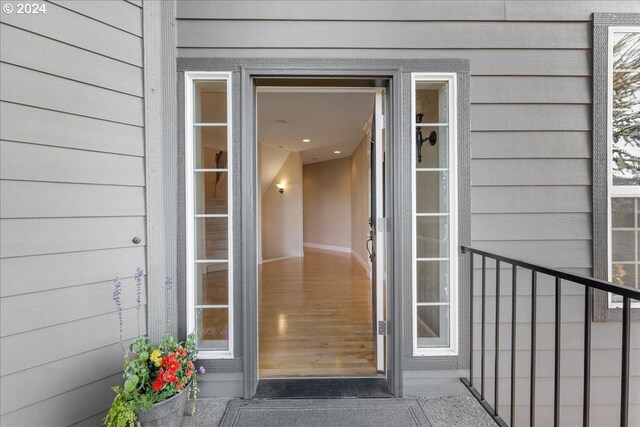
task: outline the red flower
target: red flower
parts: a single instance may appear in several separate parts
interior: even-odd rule
[[[162,378],[160,377],[157,378],[157,379],[153,381],[152,386],[153,390],[157,392],[159,392],[164,386],[164,382]]]
[[[186,377],[189,378],[192,376],[193,372],[193,371],[194,370],[190,369],[186,371],[185,374]]]
[[[174,384],[177,382],[177,378],[175,374],[175,371],[166,371],[163,376],[163,380],[168,383]]]
[[[171,354],[173,355],[168,355],[163,358],[161,365],[169,372],[175,373],[179,368],[180,370],[180,364],[175,355],[176,354]]]
[[[179,389],[183,389],[185,385],[183,382],[178,382],[176,386]]]
[[[181,346],[180,346],[177,353],[178,353],[178,356],[182,358],[187,356],[187,353],[185,349]]]

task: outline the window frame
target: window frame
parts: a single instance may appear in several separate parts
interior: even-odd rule
[[[218,305],[209,308],[227,308],[228,314],[228,350],[214,350],[200,349],[197,356],[201,359],[234,359],[234,328],[233,237],[233,181],[233,144],[232,133],[234,121],[232,103],[233,92],[232,81],[232,72],[186,72],[184,74],[185,140],[184,152],[185,156],[185,187],[186,271],[186,308],[187,332],[196,331],[196,319],[195,288],[196,284],[194,267],[196,263],[194,233],[195,235],[194,182],[193,175],[196,170],[203,171],[194,167],[194,127],[201,123],[194,122],[194,90],[196,81],[225,81],[227,85],[227,116],[225,125],[227,129],[227,165],[226,169],[228,190],[227,215],[228,252],[226,261],[228,268],[227,305]],[[221,169],[214,169],[208,171],[215,172]]]
[[[592,175],[593,223],[593,277],[610,281],[611,272],[611,198],[625,193],[612,191],[611,157],[612,137],[612,107],[613,103],[612,92],[612,39],[611,34],[625,28],[640,28],[640,14],[632,13],[593,13],[593,122],[592,133],[593,155]],[[592,317],[594,322],[620,322],[622,318],[622,311],[619,304],[611,303],[610,294],[600,291],[593,291],[593,310]],[[640,308],[633,304],[631,315],[632,321],[640,321]]]
[[[613,144],[613,76],[614,72],[613,65],[613,35],[616,33],[622,33],[635,32],[640,34],[640,26],[611,26],[606,30],[608,31],[607,38],[607,168],[608,204],[607,209],[608,213],[607,218],[607,240],[608,248],[607,277],[610,282],[612,278],[612,204],[612,199],[617,198],[640,198],[640,186],[613,186],[612,156]],[[608,308],[622,308],[622,302],[612,302],[612,296],[609,292],[608,297]],[[640,302],[632,301],[631,306],[634,308],[640,308]]]
[[[412,276],[411,280],[412,292],[411,308],[412,312],[412,345],[414,357],[435,356],[455,356],[459,355],[458,324],[458,318],[459,300],[458,296],[459,254],[458,219],[458,136],[457,73],[438,73],[416,72],[411,74],[411,135],[415,135],[416,124],[416,82],[445,82],[449,83],[448,100],[448,166],[447,170],[449,182],[448,200],[449,236],[449,300],[449,347],[418,347],[417,326],[417,312],[418,308],[417,295],[417,248],[416,167],[416,149],[415,140],[411,145],[411,178],[412,208],[411,212],[412,220]],[[439,302],[431,305],[445,305]],[[440,168],[428,168],[436,170]]]

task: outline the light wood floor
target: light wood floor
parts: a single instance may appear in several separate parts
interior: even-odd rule
[[[294,258],[262,264],[260,271],[259,302],[259,365],[261,377],[320,376],[346,376],[375,375],[375,349],[371,313],[371,283],[363,267],[350,254],[309,249],[305,248],[305,258]]]

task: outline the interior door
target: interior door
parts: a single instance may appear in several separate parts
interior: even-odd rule
[[[371,277],[372,281],[372,315],[376,345],[376,365],[379,372],[385,371],[385,343],[386,327],[384,306],[385,302],[384,296],[385,288],[385,250],[386,228],[384,197],[384,126],[383,101],[383,90],[375,93],[375,103],[372,123],[371,136],[370,199],[370,234],[369,238],[371,245],[370,256],[372,271]]]

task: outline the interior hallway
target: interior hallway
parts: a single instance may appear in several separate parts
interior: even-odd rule
[[[376,374],[374,341],[371,314],[371,283],[364,268],[351,254],[306,248],[304,258],[293,258],[265,263],[260,266],[259,309],[259,365],[261,377],[317,376],[372,376]]]

